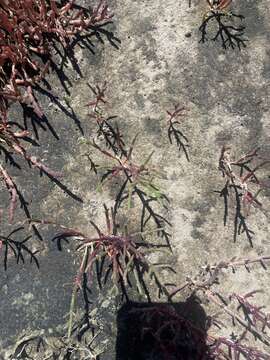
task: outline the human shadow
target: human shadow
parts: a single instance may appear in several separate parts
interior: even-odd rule
[[[122,306],[118,312],[117,323],[116,360],[146,360],[150,359],[157,360],[195,360],[210,359],[208,356],[208,346],[206,342],[208,326],[208,319],[205,312],[196,297],[192,296],[184,302],[178,303],[147,303],[129,302]]]

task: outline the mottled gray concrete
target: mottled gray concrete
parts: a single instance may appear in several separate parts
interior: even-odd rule
[[[172,223],[172,255],[162,255],[162,259],[172,263],[177,272],[173,280],[180,285],[187,277],[198,273],[198,267],[206,262],[213,263],[221,259],[229,259],[235,256],[243,258],[269,254],[269,226],[270,192],[265,191],[261,197],[265,211],[253,209],[247,223],[255,233],[252,248],[243,233],[233,242],[234,203],[232,198],[227,227],[223,226],[224,203],[215,191],[222,189],[224,182],[218,169],[218,160],[221,146],[225,143],[232,145],[232,152],[237,157],[259,145],[264,154],[269,155],[270,125],[269,102],[270,58],[269,5],[266,0],[253,1],[245,0],[235,1],[235,11],[245,15],[247,47],[241,51],[224,50],[216,43],[199,44],[198,28],[205,10],[204,1],[192,1],[192,7],[188,8],[188,1],[158,0],[151,2],[146,1],[116,0],[109,3],[115,15],[114,24],[107,26],[122,43],[115,42],[119,49],[111,45],[105,35],[101,34],[104,44],[93,37],[94,55],[85,48],[76,47],[76,57],[83,76],[78,75],[69,64],[65,71],[72,84],[67,86],[70,93],[65,95],[63,88],[53,72],[48,78],[54,93],[60,97],[61,104],[66,107],[64,96],[68,101],[83,129],[86,137],[93,137],[95,128],[93,122],[87,115],[88,110],[85,105],[93,96],[87,84],[108,82],[106,113],[118,116],[118,123],[129,142],[138,130],[140,134],[134,154],[140,161],[155,149],[152,164],[167,174],[159,181],[170,200],[169,218]],[[90,171],[90,164],[83,154],[88,150],[86,145],[80,145],[79,139],[82,135],[76,122],[64,113],[47,97],[40,97],[46,116],[58,135],[59,141],[48,131],[39,130],[41,147],[32,150],[32,154],[37,154],[52,168],[64,172],[63,183],[75,194],[83,199],[83,203],[74,199],[45,177],[38,179],[38,171],[34,169],[13,170],[14,178],[28,201],[32,216],[38,218],[53,219],[60,223],[86,231],[91,231],[89,218],[103,224],[102,203],[112,204],[114,191],[106,187],[102,194],[95,192],[97,180]],[[39,249],[40,269],[36,269],[35,265],[17,265],[11,262],[7,272],[1,270],[0,287],[2,291],[0,324],[0,354],[8,359],[7,347],[12,348],[20,334],[38,330],[56,335],[63,332],[63,317],[68,310],[71,288],[63,284],[70,284],[75,274],[76,257],[72,250],[59,252],[51,241],[53,230],[43,229],[43,242],[33,239],[32,246]],[[263,288],[265,292],[256,298],[270,310],[269,272],[263,270],[257,265],[254,269],[249,275],[245,270],[238,271],[236,275],[224,275],[221,289],[223,294],[234,291],[244,293],[253,289]],[[182,121],[181,129],[189,140],[189,150],[190,162],[169,143],[167,136],[166,110],[172,109],[177,102],[190,109]],[[111,342],[108,354],[113,354],[113,339],[116,332],[114,327],[108,337]],[[22,209],[16,212],[16,222],[24,219]],[[18,120],[21,116],[19,109],[14,107],[12,114]],[[6,226],[2,219],[2,232],[8,232],[13,226]],[[270,166],[261,171],[262,176],[268,177]],[[132,218],[131,227],[137,230],[136,217]],[[164,270],[162,274],[164,281],[171,276]],[[139,210],[134,208],[131,213],[135,215]]]

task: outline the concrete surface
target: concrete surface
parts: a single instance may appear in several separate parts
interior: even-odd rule
[[[162,279],[180,284],[189,276],[194,276],[205,262],[212,263],[234,257],[245,258],[269,254],[269,226],[270,192],[266,190],[261,197],[265,211],[253,209],[247,221],[254,233],[252,248],[244,233],[233,239],[235,202],[231,196],[227,226],[223,225],[224,207],[223,201],[215,191],[223,189],[224,181],[218,169],[218,161],[221,145],[231,144],[233,154],[237,157],[259,145],[264,155],[269,155],[270,125],[269,102],[270,60],[270,7],[266,0],[234,0],[234,10],[245,16],[247,47],[241,51],[224,50],[217,42],[200,43],[198,28],[206,8],[204,1],[193,1],[189,9],[188,1],[158,0],[151,2],[146,1],[116,0],[108,3],[115,15],[113,22],[105,28],[121,41],[113,40],[118,49],[102,34],[103,43],[93,36],[93,53],[76,45],[75,55],[81,70],[81,76],[69,64],[64,70],[70,80],[66,94],[55,72],[48,77],[53,92],[68,111],[72,108],[75,115],[68,116],[47,96],[38,96],[49,122],[58,135],[59,141],[50,131],[38,130],[41,146],[30,151],[38,155],[52,168],[64,172],[63,182],[76,196],[71,197],[65,191],[45,177],[39,178],[37,169],[10,170],[29,204],[32,217],[50,219],[67,226],[78,228],[85,232],[92,232],[88,219],[94,219],[99,225],[103,223],[102,203],[112,204],[114,191],[106,187],[102,194],[96,193],[97,179],[90,171],[90,164],[84,155],[89,149],[78,140],[82,137],[79,122],[86,138],[94,137],[95,125],[88,115],[87,102],[93,98],[87,83],[100,85],[106,80],[108,84],[106,113],[118,116],[118,124],[129,143],[136,132],[140,134],[133,156],[139,161],[155,150],[151,164],[166,173],[159,184],[171,201],[168,216],[172,224],[171,255],[151,256],[155,260],[166,261],[173,265],[177,275],[162,271]],[[34,236],[31,246],[39,250],[40,270],[33,264],[19,265],[10,260],[7,272],[1,271],[0,353],[4,359],[9,359],[20,335],[39,332],[44,335],[59,338],[64,332],[64,316],[68,311],[71,293],[71,283],[76,273],[76,255],[72,246],[59,253],[51,239],[56,231],[49,226],[41,229],[43,241]],[[220,290],[223,295],[235,291],[245,293],[253,289],[263,288],[265,292],[256,297],[270,311],[269,272],[256,265],[249,274],[243,269],[232,275],[227,272],[222,278]],[[189,141],[190,163],[174,145],[170,145],[167,136],[166,110],[171,110],[177,102],[190,110],[182,119],[181,129]],[[110,320],[100,320],[113,328],[102,335],[107,347],[107,358],[113,359],[116,331],[112,313]],[[2,220],[2,234],[6,234],[24,220],[23,210],[18,209],[14,226],[6,226],[6,219]],[[94,292],[92,299],[99,310],[107,295]],[[140,208],[132,208],[131,228],[138,229],[136,218]],[[10,114],[20,122],[22,116],[20,107],[14,106]],[[263,178],[269,177],[269,166],[260,171]],[[118,301],[108,298],[114,306],[113,315],[117,312]],[[128,222],[127,212],[123,210],[122,221]],[[2,190],[0,198],[7,202],[7,195]],[[20,240],[23,235],[20,231],[17,235]],[[70,103],[69,110],[64,99]]]

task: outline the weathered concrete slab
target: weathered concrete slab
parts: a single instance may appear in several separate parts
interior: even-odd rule
[[[114,39],[112,45],[105,34],[101,34],[104,43],[92,36],[94,55],[86,48],[75,47],[75,52],[81,72],[80,76],[69,64],[64,70],[70,81],[65,92],[56,74],[52,73],[48,79],[53,93],[59,97],[60,108],[47,96],[38,96],[48,119],[57,136],[44,124],[46,131],[38,128],[40,147],[32,148],[32,153],[38,156],[52,168],[64,172],[63,184],[73,193],[73,197],[46,177],[39,178],[38,170],[25,167],[10,170],[29,205],[30,216],[53,220],[64,225],[91,232],[89,218],[103,224],[103,203],[112,204],[114,191],[108,188],[101,194],[96,192],[97,179],[90,171],[90,164],[84,155],[88,148],[79,142],[83,131],[85,137],[95,136],[95,125],[88,115],[86,104],[93,96],[87,84],[108,83],[106,112],[119,117],[117,121],[128,142],[139,131],[140,136],[134,154],[140,161],[155,149],[152,164],[167,174],[160,182],[170,200],[169,218],[172,223],[172,257],[163,255],[162,259],[171,263],[177,272],[172,281],[180,285],[187,276],[195,276],[200,265],[234,257],[245,258],[269,253],[269,226],[270,192],[266,190],[261,197],[266,211],[252,210],[247,222],[254,232],[252,248],[244,233],[233,240],[235,204],[231,198],[227,226],[223,225],[224,209],[223,201],[216,192],[225,185],[217,165],[222,144],[230,144],[236,157],[258,146],[269,157],[270,123],[269,103],[270,61],[270,9],[267,0],[234,2],[235,11],[245,15],[247,47],[241,51],[223,50],[216,42],[200,43],[198,30],[205,8],[203,1],[193,1],[190,9],[187,1],[157,0],[153,2],[124,0],[110,1],[110,7],[115,14],[114,23],[107,27],[121,43]],[[65,332],[65,316],[69,309],[71,286],[64,286],[71,283],[76,273],[76,256],[72,245],[59,253],[56,244],[50,242],[56,230],[49,228],[41,229],[43,242],[36,237],[28,242],[32,248],[41,250],[38,256],[40,270],[33,264],[19,265],[10,260],[7,271],[1,270],[0,285],[2,292],[0,303],[0,354],[6,360],[21,334],[37,333],[59,339]],[[263,287],[265,293],[257,297],[259,303],[270,306],[269,273],[256,266],[250,274],[243,270],[232,276],[224,276],[222,292],[245,292]],[[116,325],[117,310],[120,305],[119,299],[109,298],[106,291],[100,294],[93,291],[91,308],[102,312],[102,304],[110,310],[104,315],[96,315],[103,330],[102,339],[108,350],[104,358],[113,359],[117,332]],[[177,102],[190,109],[182,121],[181,130],[189,141],[189,163],[183,153],[169,143],[167,136],[166,110],[171,110]],[[25,218],[22,210],[17,210],[15,226],[6,226],[6,219],[2,220],[2,234],[6,234],[18,226]],[[140,209],[132,208],[131,229],[139,229],[136,220]],[[19,107],[14,107],[10,115],[21,123],[22,115]],[[162,277],[171,281],[171,274],[163,270]],[[262,171],[262,176],[269,177],[269,166]],[[7,202],[8,196],[1,191],[1,201]],[[20,240],[26,231],[16,234]],[[123,213],[123,222],[128,221]]]

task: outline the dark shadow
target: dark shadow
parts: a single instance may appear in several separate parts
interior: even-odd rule
[[[74,46],[78,45],[83,48],[87,48],[95,56],[95,52],[94,50],[95,46],[91,39],[92,37],[96,37],[97,40],[103,44],[105,44],[104,38],[109,42],[111,46],[112,46],[118,50],[121,44],[121,40],[115,36],[113,32],[105,28],[105,27],[114,23],[112,21],[108,21],[103,24],[89,27],[89,32],[85,34],[79,34],[75,35],[72,41],[66,49],[65,48],[63,56],[58,49],[58,54],[62,57],[61,62],[60,69],[63,69],[64,64],[66,63],[67,59],[69,59],[74,68],[78,75],[82,77],[82,74],[79,68],[76,60],[74,57]]]
[[[28,206],[29,204],[21,192],[18,188],[16,184],[14,183],[15,188],[18,196],[19,197],[20,205],[25,214],[26,218],[30,221],[31,221],[32,217]],[[30,226],[34,233],[40,241],[43,241],[42,235],[40,233],[38,229],[35,225],[31,224]]]
[[[213,22],[215,25],[215,30],[213,31],[213,35],[211,35],[210,40],[215,41],[220,41],[223,48],[226,49],[230,48],[235,50],[236,46],[240,51],[242,47],[246,47],[245,42],[248,40],[244,38],[245,30],[245,26],[242,25],[242,20],[246,17],[231,12],[227,12],[220,10],[211,10],[205,17],[199,29],[201,36],[200,42],[205,43],[208,39],[208,27],[213,27]],[[238,20],[239,24],[235,25],[234,20]]]
[[[151,203],[157,203],[157,199],[148,197],[142,190],[135,186],[134,190],[140,199],[142,204],[141,221],[141,232],[144,232],[149,221],[153,221],[157,229],[157,235],[164,239],[165,239],[167,245],[171,250],[170,239],[171,235],[166,228],[172,226],[170,222],[163,215],[158,213],[154,208]],[[169,203],[169,199],[164,195],[164,199]],[[167,210],[167,206],[163,206],[166,210]]]
[[[0,145],[0,155],[4,154],[5,158],[5,163],[9,164],[9,165],[18,169],[21,169],[21,167],[16,161],[13,156],[11,152],[7,150],[4,146]]]
[[[251,247],[253,247],[252,236],[253,238],[254,233],[248,226],[246,221],[246,217],[243,215],[242,210],[242,203],[241,198],[242,200],[242,194],[238,191],[241,190],[237,187],[233,185],[233,189],[235,194],[236,206],[235,210],[234,227],[234,242],[236,242],[237,236],[241,234],[241,233],[245,233],[246,236],[249,242]]]
[[[13,236],[24,229],[24,227],[18,227],[9,233],[7,236],[1,235],[0,236],[1,252],[4,259],[4,269],[7,270],[8,262],[12,254],[15,259],[17,264],[21,263],[25,263],[27,256],[30,261],[30,263],[34,262],[39,269],[39,263],[37,259],[36,255],[39,251],[32,251],[30,245],[29,247],[28,242],[32,237],[31,235],[26,237],[22,240],[16,240]]]
[[[69,95],[71,94],[67,86],[72,87],[72,83],[71,81],[63,70],[63,65],[62,67],[57,65],[54,61],[50,59],[50,65],[52,70],[57,76],[63,89],[67,95]],[[58,55],[61,57],[63,56],[59,51]],[[54,48],[55,49],[56,49],[55,45]]]
[[[111,121],[117,118],[116,116],[111,116],[101,121],[103,122],[97,122],[98,128],[97,132],[97,136],[104,139],[106,146],[109,150],[113,150],[114,154],[122,156],[122,155],[126,155],[125,149],[125,143],[124,143],[122,134],[121,134],[117,123],[113,124],[112,125]]]
[[[83,341],[83,337],[88,331],[92,331],[92,336],[94,331],[93,324],[91,323],[91,319],[90,314],[92,301],[90,300],[91,290],[88,285],[87,280],[87,275],[83,273],[83,279],[82,283],[81,294],[83,302],[83,307],[84,309],[83,314],[79,320],[74,326],[72,330],[72,334],[77,336],[79,342]]]
[[[33,110],[33,109],[24,104],[21,104],[21,105],[23,109],[23,116],[24,128],[25,130],[29,130],[34,133],[36,139],[39,140],[39,130],[47,131],[49,130],[54,137],[59,141],[59,137],[54,128],[44,114],[42,118],[39,118]]]
[[[49,98],[51,102],[55,104],[65,115],[71,119],[72,119],[82,135],[84,135],[84,131],[82,127],[80,119],[79,119],[71,106],[66,101],[66,107],[64,106],[63,105],[59,99],[59,97],[55,96],[51,91],[47,90],[39,85],[37,84],[36,84],[34,89],[40,93],[41,94]]]
[[[68,189],[69,188],[58,179],[52,176],[44,171],[43,171],[50,179],[53,182],[66,194],[75,200],[81,203],[83,203],[82,197],[81,199],[78,195],[77,195],[72,192],[72,191]]]
[[[162,238],[166,240],[166,246],[171,249],[170,240],[171,235],[167,228],[172,226],[168,219],[163,215],[155,210],[154,204],[158,203],[158,199],[149,197],[146,193],[137,186],[135,186],[132,195],[137,195],[140,200],[142,205],[142,209],[140,219],[140,230],[142,233],[147,230],[147,226],[150,222],[154,223],[157,230],[157,235]],[[115,217],[122,204],[129,196],[126,190],[127,186],[129,183],[129,178],[128,176],[121,186],[115,198],[115,202],[113,210]],[[102,181],[104,181],[112,172],[106,172],[103,176]],[[169,199],[164,194],[163,200],[169,203]],[[166,205],[163,205],[163,209],[167,210]]]
[[[117,324],[116,360],[205,360],[210,359],[208,356],[208,348],[206,341],[208,327],[208,319],[197,298],[193,296],[189,298],[184,303],[138,303],[130,302],[126,304],[118,311]]]
[[[48,56],[42,60],[45,62],[48,60],[50,61],[50,66],[52,70],[57,76],[60,82],[63,89],[67,95],[71,95],[69,87],[72,87],[72,82],[68,76],[64,69],[68,61],[71,63],[73,69],[81,79],[83,75],[77,60],[75,56],[75,48],[77,45],[83,48],[88,49],[91,54],[95,56],[95,43],[90,40],[94,37],[103,44],[105,44],[104,38],[108,41],[110,45],[118,50],[121,43],[120,39],[117,38],[112,31],[107,30],[105,27],[113,23],[112,21],[108,21],[100,25],[90,26],[85,34],[75,34],[71,42],[65,47],[58,41],[52,37],[50,43],[53,49],[57,56],[60,60],[58,64],[56,60],[52,59],[52,56]],[[46,87],[51,90],[51,87],[47,80],[42,81],[46,83]],[[83,10],[87,13],[87,9],[80,9]]]
[[[183,151],[188,162],[189,161],[190,161],[188,153],[189,142],[187,138],[182,131],[181,131],[176,127],[181,123],[177,121],[171,121],[169,126],[168,129],[168,137],[171,145],[172,144],[175,142],[177,147],[178,147],[179,152]]]
[[[235,209],[234,210],[234,224],[233,239],[235,243],[237,240],[237,236],[244,233],[251,247],[253,247],[253,243],[252,240],[255,233],[249,227],[247,223],[246,218],[243,213],[242,206],[242,195],[240,187],[235,185],[231,185],[225,184],[224,188],[220,191],[214,191],[220,194],[220,197],[222,197],[224,202],[224,213],[223,220],[224,226],[226,226],[228,217],[229,202],[230,190],[232,190],[234,194]]]
[[[104,36],[106,39],[110,44],[112,46],[118,50],[121,44],[121,40],[115,36],[113,32],[103,28],[109,24],[112,24],[112,22],[106,22],[106,23],[92,27],[93,34],[92,32],[91,36],[95,35],[94,36],[103,44],[105,43],[103,39]]]

